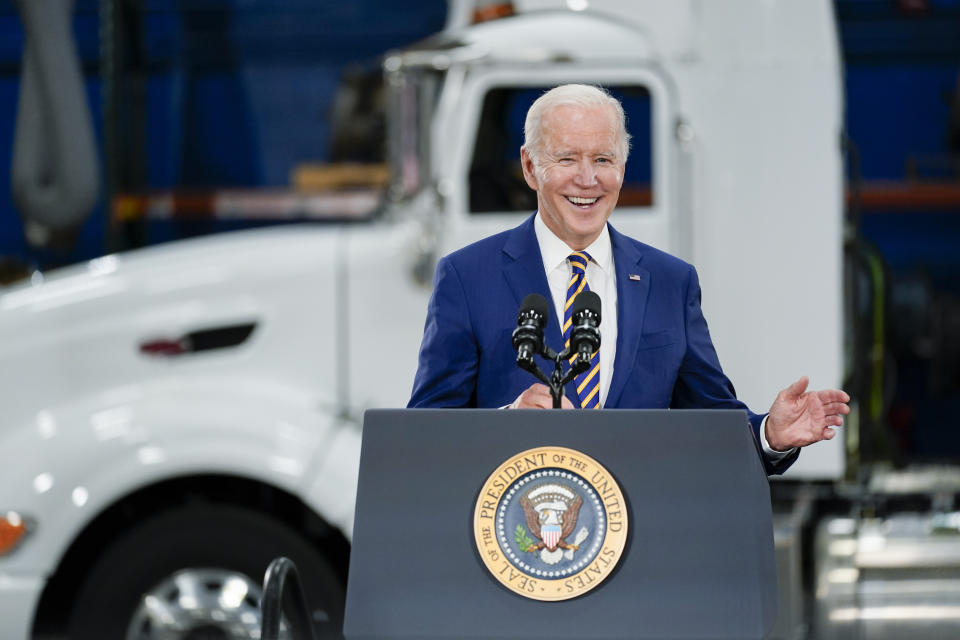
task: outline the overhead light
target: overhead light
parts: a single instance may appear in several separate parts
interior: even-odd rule
[[[33,481],[33,486],[36,493],[41,494],[45,493],[53,487],[54,483],[54,477],[48,472],[43,472],[35,477]]]

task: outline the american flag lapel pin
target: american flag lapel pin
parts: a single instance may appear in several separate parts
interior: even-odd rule
[[[641,275],[639,274],[629,274],[628,277],[631,280],[636,281],[640,281],[641,279]]]

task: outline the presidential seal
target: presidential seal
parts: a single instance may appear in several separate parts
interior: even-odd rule
[[[476,548],[486,567],[499,582],[519,595],[536,600],[555,601],[577,597],[596,587],[610,575],[622,555],[627,537],[627,514],[623,494],[611,474],[595,460],[577,451],[559,447],[539,447],[516,454],[499,466],[484,483],[475,506],[474,529]]]

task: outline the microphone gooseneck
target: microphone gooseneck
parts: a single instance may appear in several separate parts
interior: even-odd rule
[[[600,333],[598,328],[601,321],[601,299],[594,291],[583,291],[574,299],[571,315],[572,325],[570,337],[570,347],[572,354],[576,354],[578,368],[584,369],[589,366],[590,359],[600,346]]]

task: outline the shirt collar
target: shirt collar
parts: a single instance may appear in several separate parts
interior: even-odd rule
[[[550,230],[543,221],[540,213],[538,211],[534,221],[535,232],[543,261],[545,272],[549,273],[559,266],[564,265],[573,250]],[[586,251],[601,270],[608,275],[611,271],[612,261],[612,249],[608,226],[605,224],[600,234],[594,242],[586,248]]]

